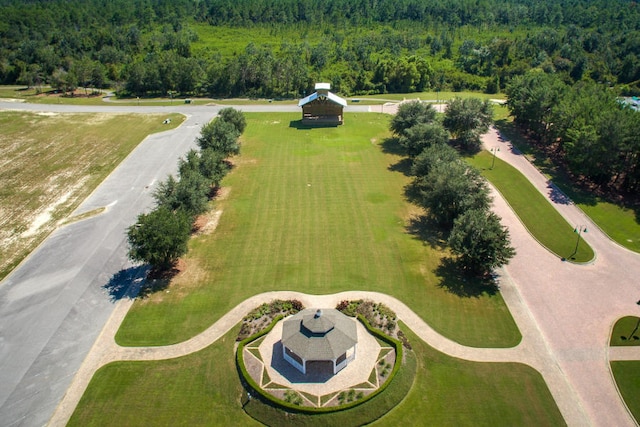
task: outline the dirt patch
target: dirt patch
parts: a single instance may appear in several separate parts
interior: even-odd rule
[[[216,196],[216,200],[226,200],[228,197],[231,191],[231,187],[220,187],[217,192],[215,198]]]
[[[206,214],[199,216],[196,220],[194,224],[194,229],[196,233],[201,235],[210,234],[216,229],[222,214],[222,210],[217,210],[215,211],[211,211]]]
[[[3,195],[0,199],[0,279],[4,276],[64,220],[78,205],[122,160],[149,133],[159,130],[159,116],[114,114],[109,113],[95,114],[41,113],[0,111],[0,126],[3,130],[0,134],[0,188]]]

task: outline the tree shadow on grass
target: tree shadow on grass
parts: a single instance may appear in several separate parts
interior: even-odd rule
[[[121,270],[113,275],[109,281],[109,282],[101,287],[106,290],[109,295],[111,301],[114,302],[126,298],[135,298],[144,282],[149,268],[148,266],[142,265]]]
[[[164,270],[158,270],[154,269],[150,270],[145,281],[142,284],[137,296],[143,299],[148,297],[152,294],[165,290],[170,284],[174,277],[181,272],[177,261],[171,268]]]
[[[406,149],[399,144],[398,138],[394,137],[388,137],[383,140],[380,145],[383,153],[402,157],[395,163],[388,166],[388,170],[395,172],[400,172],[406,176],[410,176],[411,167],[413,163],[412,159],[407,156]]]
[[[406,149],[399,143],[399,139],[396,137],[388,137],[383,140],[380,145],[380,146],[384,154],[390,154],[404,157],[407,156]]]
[[[388,168],[389,171],[401,173],[406,176],[411,176],[411,169],[413,165],[412,158],[405,157],[395,163],[390,165]]]
[[[300,119],[301,120],[294,120],[290,121],[289,127],[294,128],[298,130],[307,130],[319,128],[335,128],[339,126],[339,123],[335,122],[323,122],[321,121],[312,123],[310,122],[304,122]]]
[[[441,250],[447,247],[447,238],[443,230],[429,217],[425,215],[412,216],[406,226],[406,231],[416,239],[428,245],[433,248],[436,248]]]
[[[490,296],[494,295],[499,291],[499,287],[496,281],[496,277],[493,275],[485,277],[471,277],[466,275],[454,258],[442,258],[440,265],[433,271],[440,280],[437,286],[444,289],[448,292],[463,298],[478,298],[485,294]]]

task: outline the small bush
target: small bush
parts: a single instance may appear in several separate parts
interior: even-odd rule
[[[292,390],[287,390],[285,393],[284,398],[285,402],[295,405],[299,406],[303,404],[303,400],[300,395],[296,392]]]

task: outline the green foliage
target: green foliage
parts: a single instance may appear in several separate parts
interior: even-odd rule
[[[238,141],[240,134],[235,124],[227,121],[221,117],[217,117],[212,121],[202,127],[201,135],[197,140],[199,147],[203,150],[211,149],[226,156],[239,154],[240,148]]]
[[[450,227],[458,216],[470,209],[488,209],[489,201],[489,191],[485,181],[475,168],[470,167],[460,160],[451,162],[435,164],[426,176],[417,176],[407,189],[407,193],[414,202],[428,210],[429,214],[440,225]]]
[[[165,270],[171,267],[179,257],[187,253],[187,243],[190,236],[191,226],[191,217],[182,210],[173,211],[166,207],[162,206],[147,214],[141,214],[134,225],[128,228],[127,232],[129,247],[129,257],[135,261],[145,262],[160,270]]]
[[[186,94],[217,96],[294,97],[302,95],[318,80],[331,80],[338,92],[357,94],[421,91],[430,88],[495,92],[514,77],[534,68],[556,73],[564,80],[574,82],[585,79],[620,86],[630,93],[637,93],[640,73],[638,26],[640,10],[629,7],[627,0],[543,0],[535,3],[488,0],[471,6],[467,0],[433,1],[404,0],[391,3],[332,0],[321,2],[268,1],[230,2],[226,0],[155,2],[115,0],[106,5],[98,0],[72,1],[55,0],[46,2],[4,2],[1,6],[0,82],[40,86],[47,83],[66,92],[77,87],[117,87],[119,93],[133,96]]]
[[[425,104],[418,101],[412,101],[410,102],[400,104],[397,112],[392,119],[389,128],[397,136],[405,136],[407,131],[407,130],[420,123],[425,124],[433,123],[436,117],[436,111],[431,104]]]
[[[551,122],[551,115],[552,109],[560,100],[566,88],[558,76],[536,70],[521,76],[515,77],[505,90],[508,97],[507,105],[516,122],[521,125],[535,132],[542,138],[546,138],[548,126]]]
[[[128,229],[128,235],[130,248],[129,256],[132,260],[146,262],[159,269],[168,269],[182,255],[186,253],[188,240],[194,218],[207,210],[212,185],[217,186],[228,170],[228,166],[224,158],[230,154],[228,145],[223,147],[226,151],[221,150],[220,145],[204,146],[202,153],[192,149],[178,163],[179,181],[171,175],[164,181],[159,184],[154,194],[156,209],[150,213],[139,216],[136,224]],[[236,125],[244,129],[243,118],[231,111],[225,113],[235,124],[218,119],[229,130],[226,134],[232,134],[235,141],[234,154],[239,152],[237,141],[239,133],[236,129]],[[204,126],[214,139],[217,135],[215,127]],[[204,131],[199,140],[204,139]]]
[[[514,167],[499,159],[495,159],[495,168],[490,168],[494,162],[493,157],[488,151],[482,151],[472,158],[465,159],[471,164],[480,169],[507,201],[529,232],[545,247],[560,258],[571,258],[573,262],[585,263],[594,259],[594,251],[582,238],[579,243],[578,251],[574,253],[576,245],[576,234],[573,230],[575,225],[571,225],[530,181]]]
[[[417,156],[427,148],[436,145],[445,145],[448,141],[449,137],[448,133],[439,122],[425,123],[421,122],[405,130],[404,135],[399,138],[399,142],[405,149],[408,156],[413,158]]]
[[[290,404],[298,406],[302,405],[303,401],[303,400],[299,393],[296,392],[292,390],[286,390],[284,394],[284,401]]]
[[[414,160],[411,169],[411,175],[419,177],[424,177],[428,175],[433,167],[441,163],[450,163],[459,159],[459,154],[454,148],[447,144],[441,143],[443,144],[432,144],[421,152]]]
[[[158,206],[162,206],[172,211],[181,210],[193,217],[204,212],[207,208],[208,196],[210,189],[209,183],[203,175],[201,175],[198,169],[194,170],[185,169],[179,180],[169,176],[166,181],[160,183],[154,193],[154,197]]]
[[[220,110],[218,114],[219,119],[229,123],[233,124],[236,130],[239,135],[243,133],[246,127],[246,120],[244,114],[240,111],[230,107],[228,107]]]
[[[217,187],[229,171],[231,166],[225,160],[225,155],[213,149],[209,148],[201,151],[200,156],[199,169],[201,174],[210,181],[213,186]]]
[[[536,71],[514,79],[507,89],[508,99],[507,104],[516,122],[534,135],[540,144],[553,147],[576,178],[585,179],[601,187],[608,187],[621,192],[634,192],[640,187],[640,158],[636,155],[640,150],[640,141],[637,136],[640,131],[640,114],[622,105],[611,91],[595,84],[586,82],[569,87],[557,77]]]
[[[502,228],[498,217],[489,211],[489,189],[479,171],[463,162],[455,150],[440,140],[430,145],[424,144],[425,149],[416,156],[410,172],[414,177],[411,183],[405,187],[405,193],[410,200],[427,210],[428,214],[440,225],[451,230],[448,243],[453,253],[458,256],[459,266],[471,276],[486,276],[494,269],[507,263],[516,253],[509,245],[508,231]],[[491,107],[488,101],[483,102],[476,98],[455,98],[448,104],[444,123],[466,148],[479,146],[479,135],[487,131],[491,118]],[[407,128],[401,125],[402,135],[399,141],[410,140],[415,136],[427,134],[424,127],[431,126],[414,119],[397,121],[412,126]],[[416,152],[418,145],[405,144],[409,157]],[[418,116],[416,105],[411,105],[412,117]]]
[[[351,300],[353,301],[342,300],[335,308],[346,315],[354,317],[361,316],[371,325],[393,336],[396,332],[396,314],[388,307],[381,303],[375,303],[370,300]]]
[[[477,98],[455,98],[447,103],[443,125],[452,135],[463,148],[469,151],[475,151],[479,150],[481,143],[480,139],[481,135],[487,132],[492,122],[493,111],[489,100],[481,100]]]
[[[448,239],[448,243],[453,253],[458,256],[458,261],[464,270],[475,276],[487,275],[494,269],[507,263],[515,255],[515,251],[510,245],[508,230],[501,225],[499,217],[486,209],[470,209],[459,216],[454,222],[452,230]]]
[[[190,150],[185,157],[179,160],[179,173],[181,178],[190,175],[200,175],[207,180],[208,185],[216,187],[228,172],[230,168],[229,164],[225,160],[225,155],[211,148],[208,148],[201,151],[194,150]],[[208,188],[205,190],[208,192]]]

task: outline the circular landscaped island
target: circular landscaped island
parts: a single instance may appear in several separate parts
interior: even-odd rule
[[[304,309],[284,318],[276,318],[269,328],[242,341],[238,348],[237,358],[240,370],[250,388],[263,398],[289,411],[316,413],[329,412],[361,404],[380,392],[386,387],[402,362],[402,344],[397,340],[370,326],[364,316],[350,317],[335,309],[325,308]]]

